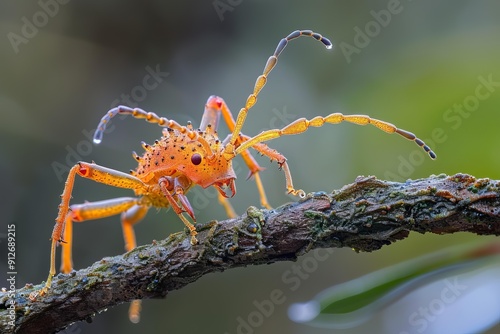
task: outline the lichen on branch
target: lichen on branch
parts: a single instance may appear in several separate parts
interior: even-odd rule
[[[379,180],[374,177],[358,177],[355,182],[331,193],[319,192],[309,194],[305,199],[270,210],[261,210],[251,206],[243,216],[218,222],[214,221],[197,225],[199,244],[192,246],[189,241],[189,235],[184,232],[176,233],[163,240],[139,247],[123,255],[104,258],[87,268],[67,274],[60,274],[55,277],[51,288],[47,294],[32,302],[27,296],[39,288],[43,285],[28,285],[16,291],[15,301],[16,321],[15,328],[9,327],[8,292],[0,292],[0,332],[29,333],[47,333],[59,331],[74,322],[91,318],[99,311],[120,303],[138,299],[165,297],[169,291],[179,289],[206,274],[238,267],[295,259],[300,255],[317,248],[333,248],[348,247],[360,251],[373,251],[407,237],[410,232],[445,234],[465,231],[483,235],[500,235],[500,181],[475,178],[464,173],[451,176],[442,175],[401,183]]]

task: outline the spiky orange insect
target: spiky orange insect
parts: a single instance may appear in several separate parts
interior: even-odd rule
[[[280,41],[274,53],[268,60],[262,74],[257,78],[254,89],[235,120],[223,99],[212,95],[207,101],[199,129],[194,129],[190,122],[185,127],[176,122],[138,108],[132,108],[121,106],[111,109],[102,119],[95,133],[94,140],[96,144],[100,143],[107,124],[117,114],[128,115],[154,123],[165,128],[162,132],[163,136],[151,145],[142,143],[145,153],[141,156],[133,154],[138,163],[137,169],[128,174],[91,163],[79,162],[70,171],[65,185],[59,210],[52,236],[50,272],[42,294],[49,289],[55,272],[55,258],[56,246],[61,242],[63,247],[61,271],[68,274],[72,269],[71,249],[72,239],[72,223],[101,218],[120,214],[127,252],[137,246],[133,226],[143,218],[150,207],[166,208],[171,207],[189,230],[192,244],[196,244],[195,216],[186,194],[193,186],[198,185],[204,188],[214,186],[219,192],[219,198],[229,216],[236,216],[227,198],[236,194],[235,183],[236,176],[232,166],[232,158],[241,155],[257,185],[262,206],[270,209],[259,175],[262,169],[249,152],[251,148],[277,162],[285,174],[287,192],[301,197],[305,196],[304,190],[294,188],[286,158],[280,153],[268,147],[264,142],[285,135],[293,135],[305,132],[310,126],[319,127],[327,123],[335,124],[346,121],[360,125],[371,124],[388,133],[397,133],[419,145],[434,159],[436,155],[425,143],[414,135],[391,124],[365,115],[344,115],[340,113],[334,113],[325,117],[317,116],[310,120],[301,118],[280,129],[270,129],[252,137],[242,134],[241,131],[249,110],[255,105],[259,93],[266,83],[268,75],[275,66],[281,53],[290,41],[301,36],[309,36],[321,42],[329,50],[333,45],[327,38],[310,30],[300,30],[291,33]],[[136,197],[126,197],[94,202],[69,205],[76,175],[115,187],[126,188],[134,190]],[[221,114],[232,133],[222,141],[218,138],[217,131]],[[135,301],[132,305],[130,316],[133,321],[138,321],[139,302]]]

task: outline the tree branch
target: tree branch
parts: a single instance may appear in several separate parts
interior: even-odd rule
[[[442,175],[401,183],[382,181],[372,177],[358,177],[355,182],[329,194],[322,192],[309,194],[304,200],[284,205],[273,210],[261,210],[251,207],[246,214],[236,218],[197,226],[199,244],[192,247],[184,231],[174,234],[164,240],[141,246],[121,256],[106,257],[87,268],[66,275],[60,274],[55,277],[51,288],[47,294],[33,302],[28,299],[29,294],[42,286],[28,285],[15,291],[15,328],[9,326],[9,291],[0,293],[0,332],[31,333],[47,333],[61,330],[73,322],[90,318],[97,312],[114,305],[136,299],[165,297],[169,291],[181,288],[208,273],[244,266],[296,259],[300,255],[316,248],[337,247],[348,247],[360,251],[373,251],[407,237],[410,231],[422,233],[430,232],[440,234],[466,231],[478,234],[500,235],[500,180],[478,179],[468,175],[458,174],[453,176]]]

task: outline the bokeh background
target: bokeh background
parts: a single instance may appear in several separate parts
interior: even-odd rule
[[[124,101],[123,96],[132,94],[131,103],[183,123],[189,120],[198,125],[207,98],[213,94],[223,97],[235,113],[240,109],[279,40],[294,29],[312,29],[329,37],[337,46],[327,51],[321,44],[307,37],[293,42],[286,48],[243,129],[249,136],[271,127],[280,127],[298,117],[311,117],[337,112],[366,114],[392,122],[428,141],[439,157],[434,161],[425,157],[413,143],[373,128],[344,124],[313,129],[302,135],[277,139],[270,144],[288,157],[295,185],[307,192],[334,190],[364,174],[400,181],[442,173],[469,173],[478,177],[500,178],[499,84],[493,85],[484,99],[474,98],[482,78],[500,82],[500,3],[496,1],[393,1],[255,1],[235,0],[162,2],[76,1],[39,1],[0,3],[0,147],[1,231],[5,236],[7,223],[17,225],[17,285],[45,280],[49,265],[49,239],[68,168],[79,159],[124,171],[136,167],[130,151],[141,151],[140,140],[151,142],[162,134],[160,127],[129,118],[114,121],[115,128],[99,146],[91,145],[88,137],[108,108]],[[287,318],[288,305],[309,299],[324,288],[428,252],[475,239],[472,235],[435,236],[414,234],[405,240],[371,254],[358,254],[348,249],[336,250],[291,291],[283,276],[294,264],[286,263],[243,268],[207,276],[179,291],[171,292],[165,300],[145,300],[140,324],[134,325],[127,320],[127,305],[116,306],[95,317],[92,324],[76,323],[67,333],[237,333],[238,317],[245,318],[256,309],[253,301],[267,300],[274,289],[284,290],[286,301],[252,331],[256,333],[332,333],[294,323]],[[123,253],[122,233],[118,217],[75,225],[74,267],[83,268],[105,256]],[[184,228],[173,212],[152,210],[136,230],[139,244],[146,244]],[[73,195],[73,203],[132,195],[126,190],[114,189],[78,178]],[[284,194],[284,178],[277,165],[259,158],[266,170],[262,175],[271,205],[277,206],[293,199]],[[189,194],[199,222],[225,218],[212,192],[198,189]],[[245,181],[247,170],[238,170],[237,194],[232,202],[239,214],[260,202],[253,181]],[[151,68],[165,73],[154,88],[145,90],[143,81]],[[364,333],[378,327],[374,324],[337,333]],[[390,9],[395,12],[378,24],[374,13]],[[356,35],[368,28],[370,36],[364,39]],[[461,114],[455,106],[469,102]],[[37,23],[36,31],[30,30],[28,24]],[[221,125],[222,137],[228,131]]]

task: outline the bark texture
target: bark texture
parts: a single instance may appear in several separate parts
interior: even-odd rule
[[[442,175],[400,183],[379,180],[373,177],[358,177],[354,182],[332,193],[318,192],[309,194],[305,199],[270,210],[261,210],[250,206],[245,215],[232,219],[197,226],[199,244],[192,246],[186,233],[180,232],[149,245],[141,246],[123,255],[104,258],[89,267],[66,275],[60,274],[55,277],[50,292],[32,302],[28,296],[43,285],[28,285],[15,291],[14,298],[9,291],[0,292],[0,333],[51,333],[63,329],[74,322],[89,319],[105,308],[135,299],[162,298],[170,291],[179,289],[208,273],[227,270],[231,268],[290,260],[296,260],[298,256],[316,248],[333,248],[348,247],[359,251],[370,252],[407,237],[410,232],[443,234],[465,231],[483,235],[500,235],[500,180],[478,179],[468,175],[458,174],[451,176]],[[13,299],[15,303],[15,326],[11,327],[11,314],[8,306]]]

